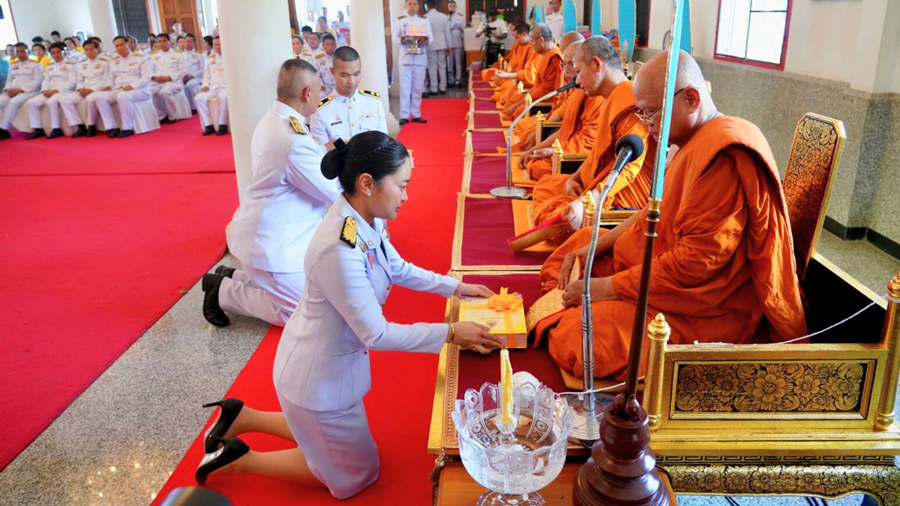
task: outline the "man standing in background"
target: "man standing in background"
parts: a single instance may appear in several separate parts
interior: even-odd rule
[[[394,44],[400,46],[399,67],[401,111],[399,121],[401,126],[407,123],[411,113],[413,122],[424,123],[428,122],[421,115],[421,103],[428,57],[424,52],[434,39],[429,22],[424,18],[418,15],[419,6],[417,0],[406,0],[406,12],[396,23],[392,39]],[[415,52],[413,48],[413,41],[418,43],[421,52]]]
[[[546,23],[551,29],[553,39],[555,43],[559,43],[564,33],[564,19],[562,9],[561,0],[550,0],[550,5],[552,12],[546,16]]]
[[[451,53],[449,59],[448,70],[448,74],[452,74],[455,80],[453,84],[457,87],[462,87],[463,51],[464,53],[464,31],[466,24],[465,18],[461,13],[457,12],[457,5],[455,1],[451,0],[448,4],[450,33],[450,41]]]
[[[426,17],[430,25],[434,40],[427,47],[428,63],[428,74],[431,94],[445,93],[447,85],[447,70],[446,59],[450,52],[450,31],[449,16],[437,10],[435,0],[426,0],[425,3],[428,11]]]

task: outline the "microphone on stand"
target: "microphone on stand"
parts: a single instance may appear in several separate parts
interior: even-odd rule
[[[507,133],[506,168],[507,166],[507,182],[506,186],[493,188],[490,193],[496,197],[505,198],[522,198],[527,194],[524,189],[512,186],[511,177],[511,153],[512,149],[511,140],[514,129],[519,121],[536,105],[558,94],[578,86],[574,81],[573,82],[554,90],[547,94],[532,102],[531,106],[527,107],[523,111],[512,123]]]

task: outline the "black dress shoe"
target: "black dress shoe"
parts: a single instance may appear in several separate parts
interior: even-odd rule
[[[179,121],[178,120],[177,118],[173,119],[168,119],[168,123],[171,124],[175,124]]]
[[[230,324],[230,320],[221,308],[218,299],[220,284],[225,277],[219,274],[214,274],[206,273],[202,279],[202,289],[204,293],[203,314],[205,319],[211,324],[220,328],[226,327]]]
[[[79,138],[85,136],[87,133],[87,129],[83,124],[79,124],[77,130],[72,136],[72,138]]]
[[[33,140],[41,137],[45,137],[46,136],[42,128],[39,128],[34,130],[31,134],[26,137],[26,140]]]
[[[413,118],[412,121],[418,123],[428,123],[426,122],[428,121],[421,117],[415,117],[417,118]]]
[[[233,278],[233,275],[236,269],[222,265],[220,265],[215,269],[214,273],[224,276],[224,277]]]
[[[53,129],[50,134],[47,138],[50,139],[54,139],[65,136],[61,129],[56,128],[58,129]]]
[[[171,119],[170,121],[167,116],[159,120],[160,125],[162,125],[171,123]]]
[[[135,134],[134,130],[128,129],[130,130],[121,130],[117,136],[120,139],[129,137]]]
[[[409,120],[405,118],[399,120],[399,125],[402,126],[409,122]]]
[[[215,133],[215,131],[214,127],[210,125],[211,126],[206,126],[203,131],[202,135],[205,136],[211,135]]]
[[[203,459],[195,474],[195,478],[198,484],[203,485],[210,474],[232,463],[249,452],[250,450],[249,446],[241,440],[237,438],[226,439],[216,438],[212,438],[225,446],[221,450],[211,454],[207,454]]]
[[[220,125],[217,130],[216,133],[217,136],[223,136],[227,134],[228,132],[228,127],[225,125]]]
[[[191,112],[192,115],[197,115],[197,111],[196,109],[192,109]]]
[[[87,127],[87,132],[86,137],[91,138],[97,135],[98,131],[95,125],[92,125]]]
[[[116,128],[113,129],[108,131],[107,134],[108,138],[117,138],[120,132],[120,129]]]
[[[11,134],[6,130],[4,129],[0,129],[0,140],[3,140],[11,138]]]
[[[214,453],[218,448],[219,443],[212,438],[223,438],[240,413],[244,405],[241,400],[232,398],[227,398],[216,402],[204,404],[203,408],[217,407],[221,407],[221,412],[217,421],[207,432],[204,438],[205,453]]]

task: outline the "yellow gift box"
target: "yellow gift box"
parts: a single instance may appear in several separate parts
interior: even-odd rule
[[[522,294],[509,292],[504,286],[499,294],[488,298],[468,298],[460,301],[460,308],[459,321],[469,321],[481,324],[489,327],[492,334],[506,337],[506,347],[510,348],[519,349],[527,347],[527,332]]]

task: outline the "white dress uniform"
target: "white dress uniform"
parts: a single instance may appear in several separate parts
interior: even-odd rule
[[[194,76],[184,84],[184,89],[190,105],[191,109],[196,109],[194,98],[199,91],[203,80],[205,64],[205,58],[203,54],[196,51],[184,51],[183,54],[186,64],[185,75]]]
[[[335,78],[331,71],[333,67],[333,56],[323,52],[315,56],[317,73],[322,86],[320,92],[320,100],[322,100],[333,92],[335,85]]]
[[[78,74],[75,92],[69,93],[60,98],[60,104],[68,123],[72,126],[84,123],[88,126],[96,125],[96,120],[98,113],[95,101],[99,94],[99,90],[105,86],[109,78],[109,60],[106,56],[98,56],[93,60],[86,58],[76,65]],[[86,100],[86,118],[82,119],[78,111],[77,106],[82,100]],[[93,90],[90,94],[83,98],[79,92],[83,89]]]
[[[365,90],[358,90],[350,97],[343,96],[335,91],[321,102],[317,111],[311,118],[310,123],[311,134],[316,143],[323,146],[329,142],[339,138],[348,141],[352,136],[365,131],[377,130],[388,134],[384,109],[378,93]]]
[[[205,127],[213,125],[209,109],[209,100],[214,97],[217,99],[219,110],[215,112],[218,114],[218,125],[228,125],[229,119],[227,105],[227,96],[225,82],[224,60],[222,56],[215,53],[211,53],[207,60],[202,83],[201,88],[210,88],[205,92],[198,92],[193,99],[200,118],[201,126]]]
[[[393,44],[400,46],[399,65],[400,85],[400,98],[401,104],[400,119],[408,119],[411,113],[414,118],[421,117],[421,107],[422,93],[424,89],[425,76],[428,60],[427,54],[410,54],[406,52],[411,44],[401,44],[401,38],[406,36],[412,31],[411,26],[416,25],[417,36],[427,35],[428,46],[434,41],[430,23],[424,18],[417,15],[411,16],[405,14],[397,20],[393,34]]]
[[[316,67],[316,60],[314,51],[304,42],[301,53],[298,58],[308,62],[314,67]]]
[[[447,64],[446,50],[451,47],[449,17],[436,9],[432,9],[426,14],[426,18],[429,22],[434,36],[434,41],[428,45],[427,49],[428,61],[428,74],[431,93],[445,92],[447,85]]]
[[[451,48],[452,50],[448,68],[448,71],[453,73],[457,83],[461,81],[464,57],[464,32],[466,24],[465,17],[457,11],[449,16],[450,34]]]
[[[26,102],[29,114],[30,126],[34,129],[43,129],[41,114],[42,109],[46,103],[51,121],[51,129],[61,129],[59,104],[62,97],[75,89],[77,82],[77,73],[76,66],[64,60],[60,62],[54,61],[46,67],[44,79],[41,86],[40,92]],[[42,93],[51,90],[57,90],[57,92],[48,98]]]
[[[561,40],[564,33],[564,21],[562,7],[559,12],[551,13],[546,16],[546,23],[551,30],[554,41],[556,43]]]
[[[160,120],[167,117],[171,120],[179,119],[174,100],[175,96],[184,92],[183,78],[186,71],[186,61],[181,50],[171,48],[167,51],[158,50],[150,53],[149,57],[152,67],[154,77],[169,77],[172,81],[160,83],[151,80],[150,89]]]
[[[231,279],[223,279],[219,289],[219,305],[224,310],[255,317],[275,325],[284,326],[296,308],[302,294],[305,280],[304,259],[315,229],[325,215],[326,207],[332,204],[340,194],[337,182],[328,180],[322,175],[320,165],[325,152],[304,129],[302,116],[289,106],[276,100],[272,108],[256,126],[251,143],[253,182],[246,188],[239,213],[234,222],[234,234],[231,245],[233,254],[242,262],[243,270],[236,271]]]
[[[460,281],[422,269],[404,260],[385,237],[383,220],[376,218],[370,226],[341,195],[314,234],[306,256],[307,288],[296,311],[284,329],[274,362],[273,378],[277,394],[288,425],[313,474],[328,487],[334,498],[343,499],[354,495],[376,480],[379,472],[378,451],[368,427],[363,398],[370,388],[369,350],[439,353],[448,335],[448,324],[420,324],[404,325],[387,322],[381,309],[394,284],[414,290],[452,297]]]
[[[43,79],[43,68],[41,64],[29,59],[24,62],[20,61],[11,64],[4,91],[0,96],[0,129],[8,130],[20,107],[39,92]],[[5,90],[20,89],[24,91],[14,97],[10,97]]]
[[[84,53],[77,51],[68,52],[67,50],[65,60],[70,63],[77,64],[82,62],[88,58]]]
[[[347,44],[344,34],[344,31],[350,29],[350,25],[349,21],[345,20],[344,22],[336,21],[332,23],[331,27],[337,35],[337,39],[336,42],[338,47],[344,46],[348,45]]]
[[[125,130],[133,130],[135,118],[134,103],[152,99],[149,87],[151,75],[151,66],[150,61],[135,53],[130,53],[124,58],[117,54],[110,61],[109,79],[105,85],[113,88],[109,91],[98,92],[94,102],[107,130],[118,128]],[[122,124],[118,125],[112,106],[114,102],[118,104]],[[127,91],[123,91],[124,86],[129,86],[134,89]]]

